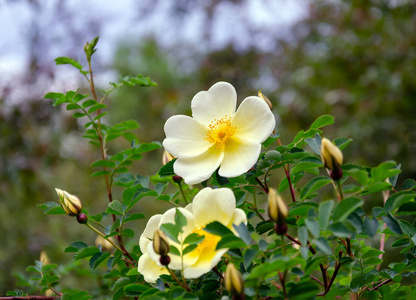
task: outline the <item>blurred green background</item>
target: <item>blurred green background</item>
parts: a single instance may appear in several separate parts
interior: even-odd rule
[[[151,77],[159,86],[148,88],[122,87],[109,97],[109,114],[106,121],[112,124],[127,119],[137,120],[142,128],[136,132],[142,142],[163,141],[163,123],[173,114],[190,114],[190,101],[198,91],[208,89],[213,83],[222,80],[232,83],[238,91],[239,101],[261,89],[272,101],[282,142],[289,143],[298,131],[307,128],[321,114],[335,115],[336,124],[325,129],[324,133],[327,138],[346,137],[355,140],[344,152],[345,162],[374,166],[386,160],[394,160],[401,163],[403,171],[399,178],[399,186],[405,178],[416,176],[415,135],[416,129],[416,6],[413,1],[387,0],[361,1],[295,1],[289,6],[287,0],[278,5],[273,1],[260,1],[269,18],[277,18],[286,10],[299,6],[299,17],[289,24],[272,23],[265,19],[258,22],[243,22],[265,17],[252,8],[252,1],[234,0],[211,0],[198,3],[189,0],[175,1],[167,10],[171,24],[165,24],[168,20],[160,20],[160,25],[171,27],[171,33],[163,37],[149,20],[150,16],[157,17],[162,5],[160,1],[143,1],[144,5],[131,7],[120,3],[121,11],[135,9],[138,17],[131,25],[148,30],[139,39],[117,31],[118,39],[106,48],[104,29],[112,24],[109,15],[96,15],[92,10],[82,16],[62,1],[53,1],[47,5],[41,1],[5,1],[0,7],[0,12],[22,4],[32,14],[24,31],[25,45],[8,45],[8,47],[25,47],[27,60],[23,65],[23,73],[17,76],[2,69],[0,84],[0,295],[19,286],[18,273],[25,275],[25,268],[39,258],[41,250],[46,251],[52,263],[69,262],[73,256],[62,251],[71,242],[82,240],[93,245],[95,236],[67,216],[45,216],[37,204],[58,200],[54,188],[58,187],[79,196],[91,214],[101,212],[107,207],[104,179],[88,177],[93,171],[88,165],[99,158],[99,150],[82,138],[83,122],[72,118],[63,107],[52,107],[51,102],[41,98],[48,91],[64,92],[81,86],[81,92],[88,93],[85,80],[68,66],[53,66],[55,56],[70,56],[86,64],[82,54],[83,44],[97,35],[101,36],[93,62],[97,85],[105,90],[107,80],[116,81],[118,76],[141,74]],[[233,11],[239,16],[242,44],[238,36],[220,43],[216,39],[216,34],[236,29],[223,24],[215,17],[223,11]],[[161,165],[162,149],[146,156],[133,169],[133,174],[154,175]],[[194,29],[199,41],[180,37],[182,22],[192,27],[191,17],[196,10],[201,18],[200,27]],[[142,199],[137,209],[149,215],[167,208],[153,199]],[[109,152],[129,146],[121,142],[109,144]],[[48,12],[53,16],[49,24],[39,16]],[[142,229],[137,227],[133,243],[137,241]],[[64,30],[54,32],[50,28],[54,26]],[[120,190],[115,190],[115,198],[120,198]]]

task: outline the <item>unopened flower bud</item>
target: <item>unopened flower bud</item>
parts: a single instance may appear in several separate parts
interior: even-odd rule
[[[264,100],[269,107],[271,111],[273,110],[273,106],[271,102],[268,98],[268,97],[261,93],[261,89],[258,93],[258,97],[259,97]]]
[[[238,296],[243,295],[244,287],[244,281],[241,274],[237,269],[232,263],[228,263],[225,273],[224,281],[225,287],[229,293],[235,296]]]
[[[158,229],[157,229],[154,234],[153,239],[153,245],[154,251],[162,257],[167,256],[167,255],[169,252],[170,248],[168,239],[162,230]]]
[[[50,264],[50,262],[49,258],[47,254],[43,249],[40,254],[40,263],[41,261],[42,265],[46,265]]]
[[[288,216],[288,212],[289,212],[287,204],[282,199],[273,188],[269,188],[268,199],[268,211],[270,219],[274,221],[277,224],[285,224],[286,219]]]
[[[170,154],[170,153],[165,150],[162,157],[162,161],[163,165],[164,165],[173,160],[175,157]]]
[[[340,149],[336,146],[329,140],[325,138],[324,137],[321,141],[321,158],[323,163],[327,169],[334,170],[340,169],[341,166],[343,162],[343,155]]]
[[[97,237],[95,241],[95,245],[98,247],[100,244],[102,249],[108,251],[112,251],[114,247],[108,240],[104,238],[100,235],[97,235]]]
[[[55,189],[59,197],[59,201],[66,214],[70,216],[77,216],[81,213],[82,207],[82,206],[81,202],[77,196],[73,195],[70,194],[65,191],[55,188],[57,189]]]

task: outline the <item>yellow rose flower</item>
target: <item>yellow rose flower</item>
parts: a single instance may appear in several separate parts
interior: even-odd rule
[[[219,222],[234,232],[233,224],[237,225],[248,222],[246,216],[243,210],[236,208],[236,201],[232,190],[225,188],[215,189],[205,188],[196,195],[193,202],[184,208],[178,208],[187,221],[187,225],[183,227],[183,233],[179,235],[179,242],[182,243],[189,234],[195,233],[206,238],[193,250],[183,256],[183,263],[180,256],[169,253],[171,260],[168,266],[173,270],[181,270],[183,265],[185,278],[197,278],[208,272],[217,265],[223,255],[228,249],[215,250],[220,238],[220,237],[204,231],[207,224],[215,221]],[[139,241],[140,247],[143,254],[139,260],[138,270],[144,277],[146,281],[152,283],[156,281],[161,274],[168,274],[168,270],[160,264],[160,256],[154,250],[152,239],[155,231],[163,224],[168,223],[174,223],[176,208],[171,208],[162,215],[156,215],[150,218],[148,223]],[[174,246],[180,250],[181,245],[169,238],[169,244]]]
[[[191,102],[192,116],[177,115],[168,119],[164,127],[166,137],[163,143],[164,148],[174,156],[178,158],[174,164],[174,172],[183,178],[186,184],[197,184],[209,178],[219,166],[219,175],[230,178],[238,176],[246,172],[257,162],[261,149],[261,144],[273,131],[275,127],[275,118],[268,105],[260,98],[256,96],[246,97],[236,111],[237,96],[235,89],[231,84],[224,82],[218,82],[207,91],[202,91],[195,95]]]

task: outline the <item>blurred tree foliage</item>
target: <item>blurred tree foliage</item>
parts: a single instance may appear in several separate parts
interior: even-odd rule
[[[135,43],[125,41],[118,49],[112,66],[121,76],[142,73],[158,83],[158,87],[149,89],[123,87],[109,97],[110,107],[113,111],[111,123],[134,118],[143,127],[137,132],[142,141],[164,140],[163,123],[172,114],[190,114],[189,103],[196,92],[207,88],[219,80],[228,81],[236,87],[240,101],[261,89],[272,100],[278,122],[278,130],[285,142],[291,140],[296,132],[309,126],[318,115],[329,113],[336,117],[336,124],[324,132],[329,139],[337,135],[353,138],[354,142],[344,152],[347,162],[375,165],[389,158],[401,162],[404,173],[401,177],[416,177],[415,137],[416,127],[415,115],[416,81],[416,6],[409,1],[355,1],[310,1],[310,14],[292,29],[290,37],[272,42],[268,50],[256,48],[256,41],[268,36],[268,32],[255,32],[251,48],[241,50],[231,43],[222,49],[199,51],[190,44],[177,45],[173,48],[162,47],[157,37]],[[66,259],[61,250],[80,233],[70,228],[76,223],[58,216],[45,219],[37,204],[57,200],[53,187],[61,187],[79,196],[93,210],[97,190],[103,190],[103,182],[89,178],[88,164],[97,158],[96,148],[85,144],[79,137],[83,131],[82,126],[55,109],[46,100],[30,99],[29,103],[6,110],[7,94],[0,95],[2,109],[0,113],[0,178],[0,227],[2,231],[3,245],[0,250],[0,295],[15,285],[10,273],[21,272],[38,257],[41,249],[51,249],[51,259]],[[155,152],[142,161],[136,170],[142,174],[154,174],[161,164],[160,153]],[[206,7],[207,23],[211,24],[215,6],[222,1],[212,0]],[[192,1],[180,1],[182,9],[178,17],[183,17],[183,11],[192,6]],[[238,0],[234,5],[243,5]]]

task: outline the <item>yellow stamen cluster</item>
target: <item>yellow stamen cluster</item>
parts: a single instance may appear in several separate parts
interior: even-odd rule
[[[232,126],[232,117],[228,117],[227,115],[219,120],[215,119],[208,125],[209,129],[207,135],[208,136],[204,139],[215,145],[219,148],[223,149],[227,141],[234,135],[236,128]]]
[[[195,228],[195,229],[191,232],[196,233],[200,236],[205,236],[204,240],[198,244],[197,248],[196,249],[192,251],[197,251],[198,254],[200,254],[207,248],[209,248],[215,251],[217,245],[221,238],[218,236],[204,231],[202,226],[200,226]]]

